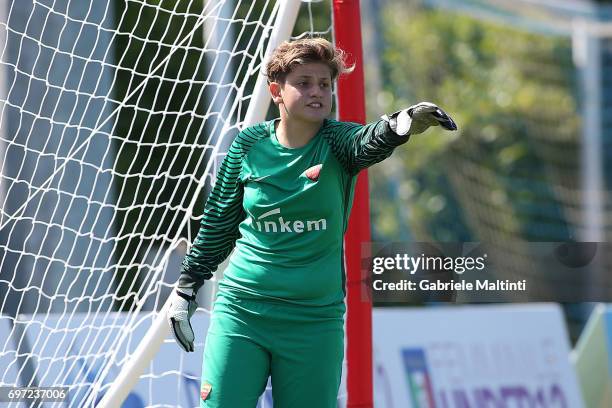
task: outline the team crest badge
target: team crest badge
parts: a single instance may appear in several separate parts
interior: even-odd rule
[[[320,172],[322,168],[322,164],[319,164],[314,166],[307,169],[304,173],[307,178],[313,181],[317,181],[319,178]]]
[[[200,394],[200,396],[203,401],[207,399],[208,396],[212,389],[212,385],[208,383],[204,383],[202,386]]]

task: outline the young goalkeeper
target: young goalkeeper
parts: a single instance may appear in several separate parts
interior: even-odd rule
[[[194,335],[189,320],[196,308],[195,293],[236,247],[220,283],[205,344],[202,378],[201,407],[254,408],[271,375],[274,407],[336,408],[344,352],[345,274],[343,260],[343,236],[347,226],[356,178],[359,171],[389,157],[395,148],[430,126],[440,125],[449,130],[456,130],[453,120],[433,103],[421,103],[392,114],[366,126],[327,119],[332,109],[332,86],[337,76],[351,71],[345,66],[343,53],[323,38],[281,43],[266,66],[271,97],[280,110],[280,118],[246,128],[237,136],[219,170],[216,183],[206,203],[199,233],[183,262],[177,291],[173,292],[168,311],[168,320],[178,344],[187,351],[193,351]]]

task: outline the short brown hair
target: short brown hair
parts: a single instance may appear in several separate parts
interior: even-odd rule
[[[274,51],[266,67],[266,75],[269,82],[284,82],[287,75],[295,65],[302,65],[307,63],[318,62],[327,64],[331,71],[332,80],[335,80],[339,75],[352,72],[354,66],[347,66],[345,61],[346,53],[340,49],[335,48],[330,42],[323,38],[307,38],[293,41],[286,41],[280,44]]]

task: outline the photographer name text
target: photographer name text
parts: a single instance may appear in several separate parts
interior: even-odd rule
[[[397,282],[385,282],[381,280],[373,280],[373,289],[377,291],[475,291],[525,291],[527,288],[527,280],[522,280],[515,281],[507,280],[490,280],[486,279],[470,282],[461,280],[459,281],[432,281],[424,279],[417,282],[404,279]]]

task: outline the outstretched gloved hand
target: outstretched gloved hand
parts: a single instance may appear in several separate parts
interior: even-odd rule
[[[381,118],[388,122],[392,130],[400,136],[408,134],[412,135],[422,133],[431,126],[441,126],[447,130],[457,130],[457,126],[450,116],[435,104],[428,102],[421,102],[406,109],[398,111],[390,115],[385,115]]]
[[[177,342],[186,352],[194,352],[194,333],[190,321],[198,306],[196,301],[196,297],[192,289],[175,289],[170,296],[170,303],[167,312],[167,319],[173,334]]]

